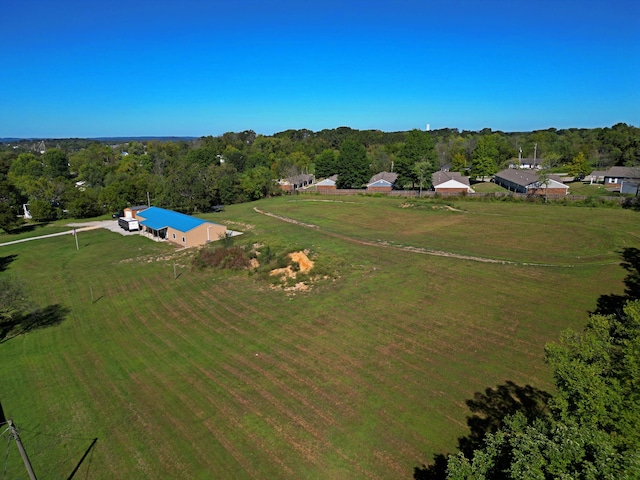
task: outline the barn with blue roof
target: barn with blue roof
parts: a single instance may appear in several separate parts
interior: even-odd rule
[[[139,221],[143,234],[158,241],[168,241],[186,247],[200,246],[210,242],[215,241],[226,236],[227,230],[225,226],[173,211],[157,207],[150,207],[136,213],[136,217]]]

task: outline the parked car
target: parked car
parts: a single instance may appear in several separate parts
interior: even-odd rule
[[[121,210],[119,212],[112,214],[112,218],[116,219],[124,216],[124,212],[125,211]]]
[[[225,207],[224,205],[216,205],[212,207],[212,211],[215,213],[222,212],[224,211]]]

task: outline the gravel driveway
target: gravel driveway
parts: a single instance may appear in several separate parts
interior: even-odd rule
[[[79,223],[70,223],[66,226],[80,228],[88,227],[99,228],[103,228],[122,235],[138,235],[140,231],[126,231],[118,225],[118,219],[113,220],[93,221]]]

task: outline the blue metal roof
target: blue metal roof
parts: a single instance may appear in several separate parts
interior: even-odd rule
[[[213,223],[177,212],[156,207],[150,207],[135,214],[142,218],[140,224],[155,230],[160,230],[169,227],[182,232],[186,232],[205,223]]]

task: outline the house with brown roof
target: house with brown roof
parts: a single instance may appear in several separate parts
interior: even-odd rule
[[[442,170],[432,173],[432,182],[433,188],[437,193],[444,194],[451,194],[474,193],[476,192],[470,186],[470,181],[469,177],[464,176],[458,172],[454,172]]]
[[[392,172],[381,172],[371,177],[366,187],[367,191],[372,193],[379,192],[386,193],[391,191],[395,187],[395,183],[399,174]]]
[[[568,194],[569,187],[565,185],[557,175],[550,175],[547,183],[541,183],[539,172],[528,170],[523,170],[510,168],[497,173],[494,178],[495,183],[513,192],[517,193],[533,195],[550,195],[555,196]]]

